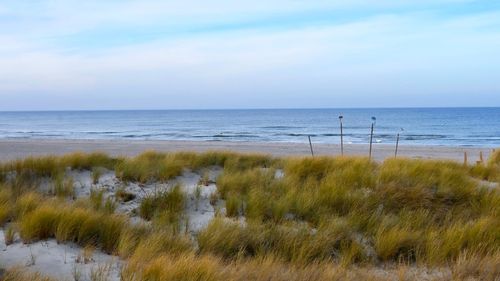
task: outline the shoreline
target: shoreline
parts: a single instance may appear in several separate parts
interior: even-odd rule
[[[154,150],[164,152],[173,152],[186,151],[201,152],[213,150],[223,150],[244,153],[262,153],[277,156],[307,156],[311,155],[309,143],[275,142],[204,141],[149,140],[98,140],[84,139],[80,140],[62,139],[0,139],[0,161],[7,161],[31,156],[60,155],[78,151],[87,152],[101,151],[114,156],[135,156],[146,150]],[[467,152],[468,162],[473,163],[479,160],[479,153],[483,152],[483,157],[486,161],[492,150],[492,147],[469,147],[425,145],[408,145],[400,144],[398,151],[398,156],[411,158],[434,159],[444,159],[462,162],[464,158],[464,152]],[[373,143],[373,158],[378,161],[382,161],[387,158],[394,157],[395,145]],[[315,155],[340,156],[340,144],[313,143],[313,148]],[[344,154],[350,156],[368,156],[369,150],[369,144],[344,144]]]

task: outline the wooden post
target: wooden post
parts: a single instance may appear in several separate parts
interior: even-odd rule
[[[397,157],[398,149],[400,135],[398,132],[396,142],[395,154],[395,158]]]
[[[371,131],[370,136],[369,154],[369,158],[371,161],[372,155],[372,146],[373,136],[374,128],[374,124],[376,120],[376,118],[374,117],[372,117]]]
[[[485,163],[484,162],[483,157],[483,152],[481,151],[480,150],[479,157],[481,164]]]
[[[343,142],[343,125],[342,121],[343,117],[342,115],[339,116],[340,124],[340,131],[341,147],[341,153],[342,157],[344,155]]]
[[[464,166],[467,166],[468,164],[468,160],[467,153],[468,152],[464,151]]]
[[[314,157],[314,153],[311,140],[311,136],[309,134],[308,137],[310,148],[311,153],[312,157]]]

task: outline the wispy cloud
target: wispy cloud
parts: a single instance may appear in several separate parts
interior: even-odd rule
[[[313,1],[290,1],[280,0],[239,3],[232,1],[45,1],[6,1],[0,8],[0,95],[5,100],[0,109],[45,108],[132,108],[231,107],[363,106],[471,105],[468,100],[471,94],[479,101],[488,99],[487,104],[500,104],[500,85],[495,77],[500,75],[500,8],[490,1],[397,1]],[[26,97],[31,98],[33,104],[27,104]]]

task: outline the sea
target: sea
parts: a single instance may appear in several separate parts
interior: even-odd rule
[[[393,144],[399,133],[401,145],[475,146],[480,147],[500,147],[500,107],[490,108],[407,108],[313,109],[257,109],[235,110],[134,110],[112,111],[58,111],[0,112],[0,139],[44,139],[127,140],[166,140],[268,142],[307,142],[309,135],[315,143],[340,143],[340,116],[342,116],[342,127],[344,143],[369,143],[373,123],[373,139],[374,143]]]

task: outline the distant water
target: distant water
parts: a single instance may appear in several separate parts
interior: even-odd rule
[[[19,139],[114,139],[226,141],[279,142],[307,142],[307,135],[311,135],[314,142],[329,143],[340,143],[339,116],[343,114],[344,143],[367,143],[369,139],[371,116],[376,116],[374,141],[378,143],[395,143],[396,133],[401,132],[401,143],[417,145],[474,146],[500,147],[500,108],[418,108],[406,109],[277,109],[255,110],[175,110],[153,111],[71,111],[49,112],[0,112],[0,138]]]

